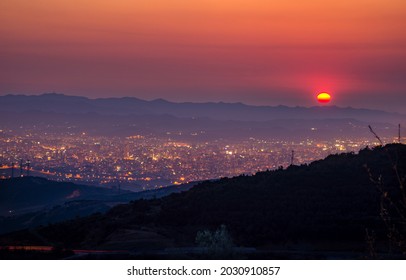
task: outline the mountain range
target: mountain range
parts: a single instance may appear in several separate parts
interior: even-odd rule
[[[91,99],[84,97],[63,95],[63,94],[50,93],[39,95],[10,95],[0,96],[0,111],[13,112],[23,112],[32,111],[53,112],[73,114],[82,113],[95,113],[107,115],[170,115],[178,117],[191,118],[210,118],[218,120],[263,121],[279,119],[357,119],[361,121],[374,122],[396,122],[406,119],[406,115],[376,110],[348,108],[342,108],[334,106],[297,107],[279,106],[256,106],[239,103],[210,102],[202,103],[185,102],[181,103],[170,102],[163,99],[159,99],[148,101],[133,97],[113,98],[103,98]]]
[[[322,138],[336,138],[343,135],[350,137],[370,137],[368,125],[372,125],[380,135],[391,137],[397,135],[397,123],[405,123],[406,116],[401,114],[375,110],[347,108],[342,108],[334,106],[310,107],[264,106],[253,106],[240,103],[193,103],[189,102],[181,103],[175,103],[160,99],[149,101],[129,97],[123,98],[106,98],[90,99],[85,97],[69,96],[55,93],[39,95],[12,95],[0,96],[0,127],[4,130],[11,129],[18,133],[24,133],[26,129],[33,129],[51,132],[67,132],[76,133],[87,132],[94,135],[119,136],[128,136],[140,134],[174,138],[208,140],[223,138],[234,139],[253,137],[261,137],[285,139]]]

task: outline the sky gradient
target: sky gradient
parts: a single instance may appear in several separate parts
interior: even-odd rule
[[[332,105],[382,109],[406,113],[406,0],[349,0],[333,1],[311,0],[307,1],[237,0],[111,0],[1,0],[0,7],[0,94],[36,94],[54,92],[91,97],[132,96],[147,99],[163,98],[173,101],[210,101],[243,102],[249,104],[303,106],[317,105],[316,94],[321,91],[332,93]]]

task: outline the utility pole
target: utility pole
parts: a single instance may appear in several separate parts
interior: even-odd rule
[[[398,143],[401,143],[401,126],[402,125],[398,124]]]
[[[21,158],[20,163],[20,177],[23,177],[23,161]]]
[[[13,161],[11,164],[11,178],[14,178],[14,169],[15,165]]]
[[[27,174],[27,176],[30,176],[30,162],[29,158],[26,162]]]
[[[293,166],[294,162],[294,150],[292,150],[291,157],[291,166]]]

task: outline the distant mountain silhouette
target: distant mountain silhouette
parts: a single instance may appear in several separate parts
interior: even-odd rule
[[[397,124],[406,120],[404,115],[371,110],[333,107],[314,107],[310,108],[278,106],[251,106],[238,103],[174,103],[163,100],[146,101],[134,98],[89,99],[82,97],[76,97],[57,94],[45,94],[38,96],[16,96],[12,95],[0,96],[0,125],[12,130],[17,134],[20,130],[23,134],[25,129],[35,129],[35,131],[54,132],[88,133],[92,135],[117,136],[128,136],[138,134],[166,137],[183,140],[244,139],[255,137],[292,140],[337,138],[343,135],[347,137],[370,137],[369,124],[383,137],[392,137],[397,134]]]
[[[198,103],[186,102],[180,103],[170,102],[163,99],[159,99],[148,101],[132,97],[118,98],[106,98],[90,99],[89,98],[52,93],[51,94],[35,95],[12,95],[0,96],[0,111],[13,112],[40,111],[44,112],[73,113],[95,113],[109,115],[126,115],[130,114],[145,115],[160,115],[169,114],[177,117],[192,118],[210,118],[219,120],[264,121],[279,119],[338,119],[336,118],[355,119],[370,122],[386,122],[395,123],[406,120],[406,116],[396,113],[390,113],[377,110],[346,108],[342,108],[334,106],[310,107],[264,106],[258,106],[246,105],[242,103],[229,103],[217,102]]]
[[[291,166],[286,169],[260,172],[253,176],[242,176],[222,179],[214,182],[203,182],[188,191],[153,200],[139,200],[113,208],[105,214],[75,220],[38,229],[34,234],[27,232],[21,232],[0,236],[0,245],[5,242],[26,240],[30,242],[43,242],[47,239],[48,244],[62,244],[68,248],[108,249],[143,250],[158,253],[170,247],[195,246],[196,233],[205,229],[213,230],[224,224],[229,230],[234,242],[238,246],[253,247],[257,248],[257,257],[297,258],[362,258],[368,255],[368,233],[373,233],[373,245],[378,258],[402,258],[402,249],[393,246],[387,236],[389,228],[382,215],[382,206],[390,217],[389,223],[393,223],[404,236],[405,231],[404,222],[394,206],[404,207],[398,175],[401,181],[406,178],[406,145],[393,144],[373,149],[363,149],[357,154],[350,153],[329,156],[325,159],[301,166]],[[41,241],[36,236],[42,236]]]

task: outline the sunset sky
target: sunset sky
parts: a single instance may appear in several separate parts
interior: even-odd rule
[[[173,101],[210,101],[243,102],[249,104],[303,106],[317,105],[316,96],[319,91],[331,92],[333,105],[381,109],[406,113],[406,0],[343,0],[337,1],[315,0],[192,0],[0,0],[0,94],[36,94],[51,92],[92,97],[133,96],[145,99],[163,98]]]

